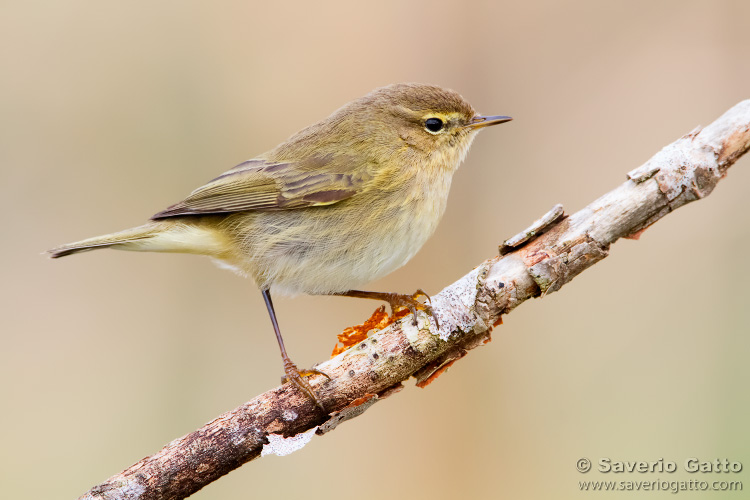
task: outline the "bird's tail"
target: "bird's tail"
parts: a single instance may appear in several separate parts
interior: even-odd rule
[[[208,225],[187,221],[160,220],[150,222],[142,226],[114,233],[87,239],[55,248],[47,251],[51,258],[57,258],[77,253],[103,248],[137,251],[190,253],[220,257],[227,251],[227,241],[221,232],[214,230]]]
[[[162,228],[155,224],[147,224],[138,227],[110,234],[99,236],[60,246],[50,250],[47,252],[51,258],[58,258],[77,253],[103,248],[114,248],[132,250],[136,250],[143,246],[144,241],[153,238],[161,232]]]

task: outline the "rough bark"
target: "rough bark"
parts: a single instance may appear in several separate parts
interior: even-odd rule
[[[524,244],[521,237],[502,247],[500,256],[489,259],[431,299],[440,326],[420,312],[416,327],[410,315],[317,367],[331,376],[331,381],[317,375],[310,383],[330,413],[326,414],[288,384],[280,386],[217,418],[196,431],[174,441],[81,496],[85,499],[177,499],[186,497],[235,468],[266,453],[287,454],[302,446],[316,433],[320,435],[333,430],[339,423],[357,416],[378,401],[402,388],[402,382],[413,376],[424,387],[469,350],[488,341],[493,325],[523,301],[557,291],[574,277],[608,255],[609,246],[621,237],[636,238],[657,220],[686,203],[708,196],[727,170],[750,146],[750,99],[733,107],[708,127],[696,129],[663,149],[642,166],[630,172],[626,182],[572,215],[531,227],[527,235],[534,239]]]

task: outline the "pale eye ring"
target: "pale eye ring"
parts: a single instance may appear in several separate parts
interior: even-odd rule
[[[429,132],[434,134],[439,132],[444,128],[444,123],[441,119],[437,118],[428,118],[424,123],[425,129]]]

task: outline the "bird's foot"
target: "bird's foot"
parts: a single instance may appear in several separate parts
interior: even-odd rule
[[[330,376],[323,372],[316,369],[309,369],[299,370],[295,364],[287,357],[284,361],[285,376],[282,377],[282,384],[289,382],[296,387],[322,410],[325,412],[325,408],[320,400],[316,395],[306,377],[317,375],[321,375],[330,380]]]
[[[419,289],[412,295],[383,292],[378,292],[355,290],[351,290],[344,292],[330,293],[333,295],[346,296],[356,298],[363,298],[383,301],[389,303],[391,307],[392,315],[395,317],[396,309],[401,307],[409,310],[413,316],[413,324],[417,326],[417,311],[423,311],[434,319],[437,326],[439,328],[438,321],[430,304],[431,300],[429,296],[423,290]],[[424,303],[419,300],[422,297],[426,299],[428,303]]]
[[[392,293],[384,293],[383,300],[389,303],[394,314],[397,307],[405,307],[413,314],[413,325],[417,326],[417,310],[423,311],[434,319],[437,326],[439,328],[437,317],[434,315],[434,311],[430,304],[431,300],[428,294],[421,289],[417,289],[415,293],[411,295]],[[425,298],[428,303],[420,302],[419,298]]]

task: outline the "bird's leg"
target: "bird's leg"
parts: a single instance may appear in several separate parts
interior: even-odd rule
[[[297,367],[291,360],[287,354],[277,321],[273,304],[271,298],[270,293],[268,289],[263,289],[262,292],[271,320],[281,353],[284,369],[286,376],[282,378],[282,383],[290,382],[318,406],[321,410],[325,411],[324,406],[315,394],[312,388],[305,377],[313,375],[322,375],[330,379],[328,375],[316,369],[300,370]]]
[[[423,311],[433,318],[439,329],[439,324],[432,308],[429,304],[431,301],[430,297],[421,289],[417,289],[415,293],[411,295],[383,292],[377,292],[354,290],[330,294],[332,295],[372,299],[383,301],[389,303],[393,314],[395,314],[395,307],[405,307],[409,309],[413,316],[413,324],[417,326],[417,310]],[[427,298],[428,304],[418,301],[422,297]]]

